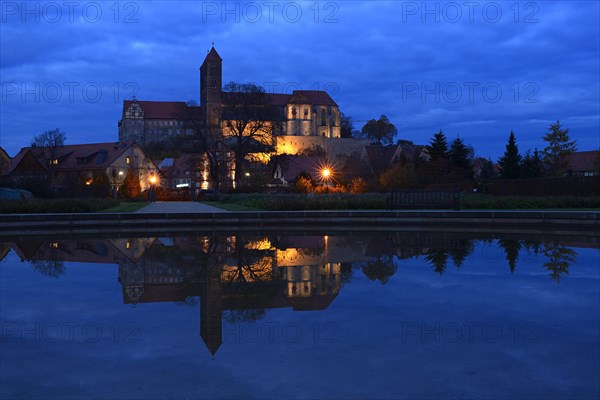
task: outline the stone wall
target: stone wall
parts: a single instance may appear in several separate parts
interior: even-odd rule
[[[295,155],[303,149],[315,146],[319,146],[325,150],[328,157],[332,158],[336,158],[340,155],[348,155],[354,152],[361,153],[364,146],[369,144],[369,139],[341,138],[330,138],[315,136],[278,136],[276,139],[276,150],[277,154],[284,154]]]

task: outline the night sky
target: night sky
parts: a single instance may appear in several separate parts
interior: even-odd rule
[[[510,131],[514,130],[520,150],[545,147],[541,137],[556,119],[569,128],[581,151],[598,149],[600,138],[600,14],[598,2],[382,2],[378,1],[298,2],[168,2],[156,1],[118,2],[41,2],[1,1],[0,66],[2,89],[0,131],[0,144],[12,157],[37,134],[58,127],[67,133],[67,144],[116,141],[123,99],[178,101],[199,100],[199,68],[212,42],[223,59],[223,81],[252,82],[262,85],[269,92],[290,92],[294,89],[326,89],[359,129],[369,119],[386,114],[399,130],[398,138],[424,144],[441,128],[451,140],[459,134],[480,156],[496,158],[502,154]]]

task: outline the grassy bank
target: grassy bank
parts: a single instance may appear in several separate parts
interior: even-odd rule
[[[117,206],[121,203],[117,200],[100,198],[86,198],[84,199],[42,199],[20,200],[0,200],[0,214],[24,214],[47,213],[73,213],[96,212]]]
[[[322,194],[316,195],[312,194],[281,194],[277,195],[257,194],[239,194],[223,195],[219,197],[219,201],[211,204],[233,211],[253,209],[264,210],[309,210],[382,209],[388,209],[385,194],[374,193],[368,194],[355,194],[340,193],[336,194]],[[600,196],[585,197],[563,196],[537,197],[513,196],[497,196],[468,194],[461,197],[461,209],[600,209]]]

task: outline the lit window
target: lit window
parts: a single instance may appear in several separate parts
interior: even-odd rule
[[[125,160],[126,164],[130,164],[131,160],[129,156],[125,158],[127,159]]]
[[[59,160],[56,158],[54,159],[50,159],[49,162],[50,165],[57,165],[59,164]]]

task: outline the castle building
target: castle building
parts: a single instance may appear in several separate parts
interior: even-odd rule
[[[125,100],[123,104],[122,117],[118,124],[120,141],[135,141],[142,145],[162,141],[166,136],[186,133],[186,118],[195,118],[198,112],[201,126],[210,126],[219,128],[222,134],[227,136],[227,108],[234,106],[239,102],[240,93],[223,91],[222,66],[222,59],[213,46],[200,67],[200,110],[181,102]],[[265,107],[270,108],[273,142],[278,154],[283,152],[292,153],[316,145],[323,147],[329,146],[326,139],[341,139],[341,116],[338,104],[325,91],[313,90],[295,90],[292,94],[265,93],[260,97]]]

